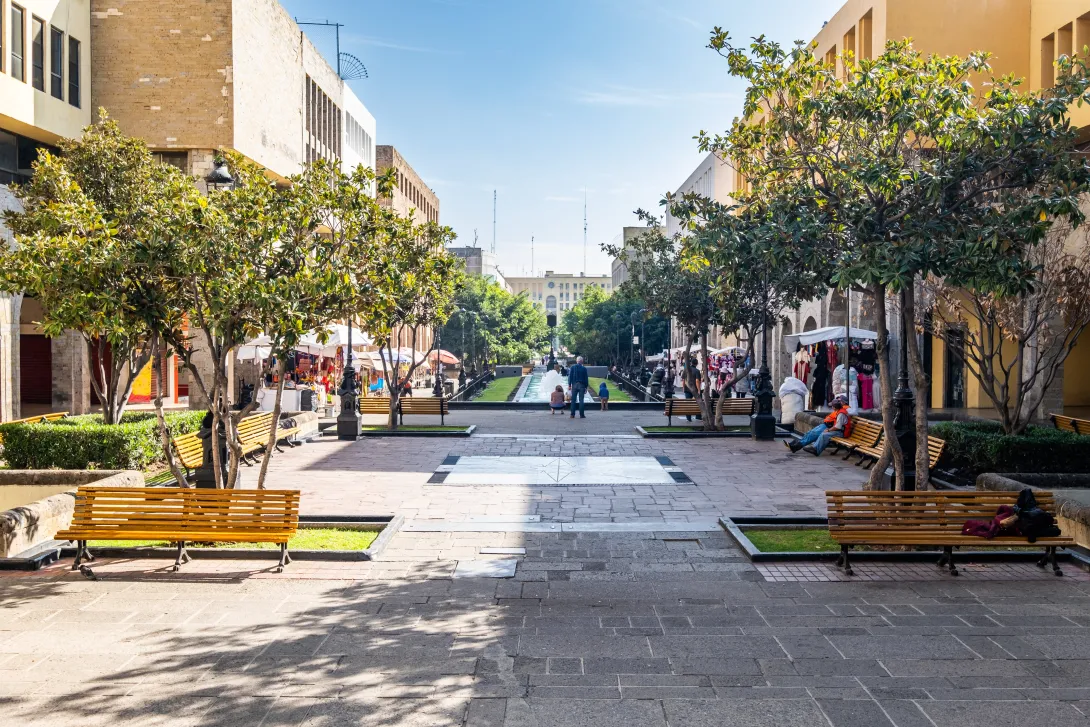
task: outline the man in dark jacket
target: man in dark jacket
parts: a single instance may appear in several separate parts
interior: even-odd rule
[[[571,411],[570,418],[574,418],[578,401],[580,417],[585,419],[585,398],[586,392],[589,387],[589,375],[587,370],[583,363],[583,357],[578,356],[575,363],[568,372],[568,387],[571,397]]]

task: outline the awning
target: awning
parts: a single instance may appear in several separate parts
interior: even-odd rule
[[[815,344],[825,341],[845,339],[848,333],[844,326],[832,326],[796,334],[784,336],[784,343],[789,351],[799,344],[806,346]],[[852,340],[877,340],[878,336],[877,332],[851,327],[851,336]]]

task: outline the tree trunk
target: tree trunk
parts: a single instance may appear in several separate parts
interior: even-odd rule
[[[893,389],[891,376],[888,337],[888,318],[886,310],[886,286],[879,284],[874,289],[878,339],[876,343],[876,351],[879,367],[879,378],[882,401],[881,411],[884,437],[883,453],[876,464],[871,469],[869,479],[865,487],[868,490],[880,489],[885,472],[890,463],[894,465],[896,489],[903,489],[904,471],[903,455],[896,434],[894,423]]]
[[[278,358],[278,367],[279,381],[275,399],[272,420],[264,457],[262,459],[258,479],[257,488],[261,490],[266,489],[264,484],[268,467],[277,443],[277,437],[281,408],[282,396],[285,384],[284,367],[284,358]]]
[[[709,363],[707,339],[707,334],[706,331],[701,334],[701,351],[703,363],[703,372],[701,378],[703,385],[702,389],[697,392],[702,412],[702,422],[704,431],[714,431],[716,427],[715,414],[711,404],[711,391],[708,367]]]
[[[168,429],[163,410],[163,372],[161,339],[156,335],[152,340],[151,351],[156,373],[156,385],[154,395],[154,406],[159,429],[161,442],[167,463],[175,479],[180,487],[189,487],[189,483],[175,460],[172,449],[170,433]]]
[[[400,388],[398,382],[398,376],[399,362],[394,361],[392,350],[392,344],[388,344],[386,348],[389,355],[389,359],[392,372],[386,370],[386,358],[382,356],[383,362],[384,374],[387,388],[389,392],[390,407],[389,412],[388,427],[392,430],[396,430],[398,426],[397,407],[400,392]],[[380,346],[380,356],[382,349]]]
[[[915,292],[914,285],[909,285],[903,292],[904,305],[902,313],[905,322],[906,340],[903,344],[908,346],[909,367],[912,374],[916,391],[915,402],[915,426],[917,443],[915,462],[915,489],[919,491],[928,489],[929,482],[928,419],[928,403],[925,396],[928,386],[928,374],[923,369],[918,342],[915,333]]]

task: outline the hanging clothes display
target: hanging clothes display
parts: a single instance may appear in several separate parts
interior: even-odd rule
[[[794,358],[793,374],[795,378],[803,382],[808,383],[811,365],[811,356],[808,350],[800,345],[797,348]]]
[[[832,379],[833,383],[833,397],[846,396],[849,404],[849,410],[853,412],[859,410],[859,386],[858,371],[853,367],[849,367],[847,371],[842,363],[834,370]]]
[[[825,406],[829,399],[828,393],[829,387],[829,370],[827,364],[826,344],[823,342],[818,344],[815,359],[814,377],[811,389],[811,397],[810,408],[815,409]]]

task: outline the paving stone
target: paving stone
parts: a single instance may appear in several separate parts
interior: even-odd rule
[[[927,701],[917,703],[936,727],[992,727],[999,725],[1045,724],[1051,727],[1086,727],[1086,719],[1072,704],[1060,702],[1041,702]]]
[[[663,708],[670,725],[684,725],[688,727],[810,727],[823,723],[824,718],[814,702],[808,699],[802,700],[721,699],[713,701],[667,701],[663,703]]]
[[[646,700],[543,700],[531,698],[523,700],[508,700],[504,727],[632,727],[636,725],[643,727],[666,727],[663,710],[657,702]]]
[[[635,636],[600,636],[588,634],[578,636],[556,635],[525,636],[520,640],[519,655],[535,657],[570,656],[591,656],[615,658],[633,658],[654,656],[649,650],[647,638]]]
[[[829,720],[833,727],[900,727],[894,725],[877,702],[870,700],[844,700],[820,699],[816,700],[821,709]]]
[[[829,637],[830,641],[845,658],[871,658],[934,659],[972,659],[976,656],[967,646],[951,636],[908,636],[892,635],[870,636],[838,636]]]

